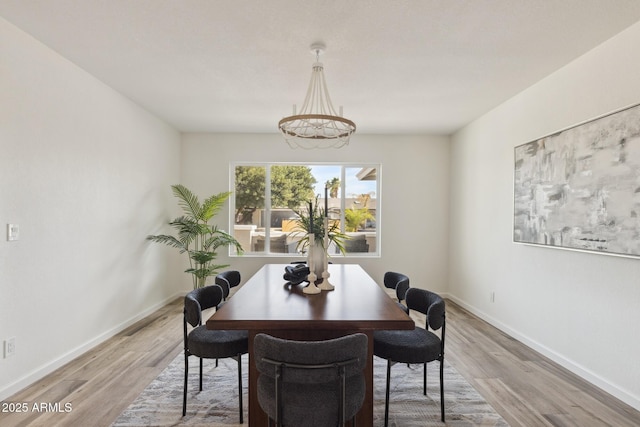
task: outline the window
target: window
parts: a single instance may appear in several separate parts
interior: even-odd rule
[[[299,213],[305,213],[311,200],[316,201],[322,210],[327,207],[329,221],[348,237],[343,242],[345,256],[375,256],[379,254],[379,208],[380,166],[367,164],[232,164],[231,169],[231,208],[233,212],[233,235],[241,244],[246,255],[292,256],[292,254],[303,255],[300,243],[303,233],[299,227]],[[334,244],[329,250],[332,256],[342,256],[342,252]]]

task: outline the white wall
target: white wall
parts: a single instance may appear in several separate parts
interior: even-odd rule
[[[444,292],[447,286],[449,178],[449,138],[421,136],[377,136],[354,134],[349,146],[339,149],[305,151],[290,149],[278,133],[270,134],[188,134],[183,136],[182,167],[182,182],[202,198],[229,189],[230,162],[365,162],[380,163],[382,182],[381,199],[382,251],[381,258],[350,258],[345,261],[361,264],[370,275],[380,283],[385,271],[393,270],[405,273],[411,278],[411,285]],[[289,262],[290,258],[269,258],[245,256],[228,259],[226,252],[220,261],[232,263],[232,268],[240,270],[246,280],[266,262]],[[220,215],[219,226],[229,229],[228,209]],[[345,262],[336,258],[333,262]]]
[[[5,398],[156,308],[178,293],[178,271],[173,251],[144,241],[146,236],[163,230],[175,204],[168,186],[179,181],[180,134],[176,131],[4,20],[0,19],[0,340],[16,337],[16,356],[0,360],[0,399]],[[13,242],[6,241],[6,223],[20,224],[20,240]]]
[[[489,321],[640,410],[640,341],[637,329],[640,322],[640,260],[512,244],[513,188],[513,147],[611,111],[640,102],[640,23],[632,27],[568,65],[469,125],[452,137],[450,275],[450,293],[459,301]],[[492,290],[496,293],[494,304],[489,301]]]

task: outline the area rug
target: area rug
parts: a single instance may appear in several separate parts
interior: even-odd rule
[[[203,392],[198,392],[198,377],[197,358],[191,356],[187,408],[187,415],[182,418],[182,403],[184,364],[183,355],[178,355],[171,363],[136,399],[113,423],[112,427],[137,426],[222,426],[242,427],[239,423],[236,361],[232,359],[220,359],[218,368],[212,360],[204,360],[204,373]],[[440,421],[439,371],[437,362],[429,364],[427,396],[422,395],[422,365],[397,364],[392,367],[390,415],[389,425],[397,427],[432,426],[509,426],[465,379],[450,365],[444,362],[446,424]],[[386,361],[374,357],[374,426],[384,426],[384,413],[386,370]],[[245,354],[243,358],[243,397],[245,426],[248,421],[247,409],[248,405],[247,386],[248,358]]]

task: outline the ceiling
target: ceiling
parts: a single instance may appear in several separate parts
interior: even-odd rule
[[[320,40],[328,47],[321,58],[334,107],[344,106],[344,115],[357,123],[359,133],[418,133],[449,134],[640,20],[640,0],[331,0],[321,1],[277,0],[0,0],[0,15],[108,85],[123,94],[183,132],[277,132],[277,120],[291,114],[292,104],[302,105],[315,58],[308,46]]]

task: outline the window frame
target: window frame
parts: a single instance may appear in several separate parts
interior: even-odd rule
[[[344,232],[346,224],[345,219],[346,201],[347,197],[346,190],[346,170],[355,168],[366,169],[376,169],[375,202],[375,247],[373,251],[365,252],[352,252],[341,254],[331,254],[331,258],[381,258],[381,229],[382,213],[381,192],[382,164],[371,162],[264,162],[237,161],[229,163],[229,190],[232,194],[229,198],[229,229],[235,238],[236,199],[235,195],[236,185],[235,179],[237,167],[265,167],[264,231],[265,235],[265,248],[263,252],[253,252],[246,249],[242,256],[263,258],[265,257],[290,258],[301,254],[270,252],[271,220],[272,209],[271,204],[271,166],[305,166],[309,167],[322,166],[340,167],[340,217],[341,231]],[[236,257],[241,256],[236,253],[235,248],[229,247],[229,257]],[[321,198],[325,195],[321,194]]]

